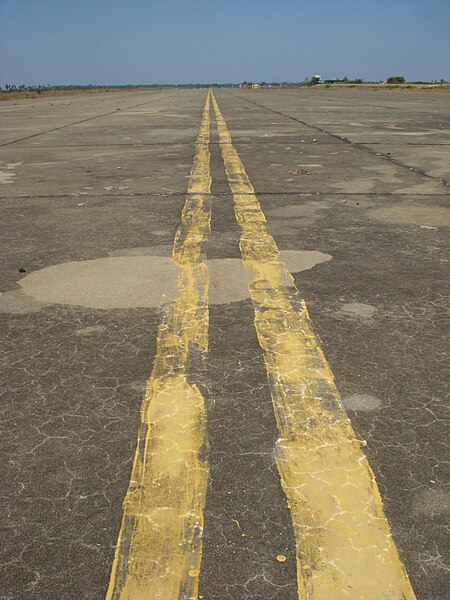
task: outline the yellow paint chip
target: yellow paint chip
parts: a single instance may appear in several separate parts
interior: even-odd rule
[[[276,560],[281,563],[282,563],[286,562],[287,558],[285,555],[279,554],[278,556],[277,554]]]

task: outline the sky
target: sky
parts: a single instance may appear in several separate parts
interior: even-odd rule
[[[374,81],[401,74],[408,80],[450,80],[450,0],[72,0],[0,0],[0,85],[83,84],[219,83],[249,81],[300,81],[317,73],[327,80],[346,77]]]

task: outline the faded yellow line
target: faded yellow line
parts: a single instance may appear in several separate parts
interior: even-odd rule
[[[197,386],[189,381],[187,366],[190,350],[208,351],[208,270],[204,258],[203,247],[210,231],[210,208],[204,201],[211,188],[209,141],[210,135],[210,96],[208,92],[181,223],[174,242],[172,259],[180,269],[178,283],[179,296],[166,307],[158,332],[157,351],[141,411],[141,421],[130,483],[123,505],[123,516],[106,600],[162,600],[197,599],[202,547],[203,513],[208,472],[208,465],[200,454],[205,441],[205,413],[204,400]]]
[[[212,96],[223,159],[234,201],[235,215],[241,229],[240,249],[243,261],[250,277],[249,289],[255,312],[255,326],[259,342],[263,350],[279,437],[276,448],[276,460],[283,488],[287,496],[296,538],[298,595],[300,600],[413,600],[415,596],[391,536],[374,475],[342,405],[330,368],[313,331],[306,306],[297,289],[291,275],[281,260],[275,241],[267,231],[265,217],[227,128],[214,96]]]

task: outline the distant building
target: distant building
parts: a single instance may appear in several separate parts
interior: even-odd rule
[[[258,83],[244,82],[240,84],[241,89],[242,88],[253,89],[258,89],[262,86],[260,85],[262,84]]]

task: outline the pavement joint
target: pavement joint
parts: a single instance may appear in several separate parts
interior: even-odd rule
[[[11,141],[0,144],[0,148],[10,146],[19,142],[20,142],[58,131],[63,130],[76,125],[92,121],[103,117],[110,116],[114,114],[118,114],[117,108],[114,110],[74,122],[60,126],[41,132],[22,137],[16,140]],[[120,112],[125,112],[128,110],[152,103],[153,103],[168,96],[168,94],[159,97],[148,101],[131,106],[126,107],[120,110]]]
[[[334,134],[327,130],[316,125],[309,123],[286,114],[280,111],[275,110],[244,97],[228,92],[230,94],[263,109],[279,115],[319,132],[330,136],[339,141],[341,141],[374,156],[388,161],[398,166],[433,180],[450,188],[450,182],[443,178],[433,176],[420,169],[406,164],[388,155],[381,155],[372,150],[368,147],[352,140],[347,137]]]
[[[259,196],[288,196],[300,197],[323,196],[338,197],[342,196],[347,197],[426,197],[436,197],[436,194],[429,193],[383,192],[345,192],[327,191],[323,192],[315,191],[306,192],[276,191],[271,191],[257,190]],[[87,199],[98,198],[108,198],[112,200],[116,198],[149,197],[184,197],[186,193],[180,192],[171,192],[167,193],[153,192],[136,192],[134,193],[122,194],[118,193],[110,194],[53,194],[6,196],[0,198],[7,201],[17,199],[51,199],[58,198],[65,199],[72,198],[76,199],[83,198]],[[204,196],[221,197],[232,197],[232,193],[215,191],[217,192],[204,192]]]

